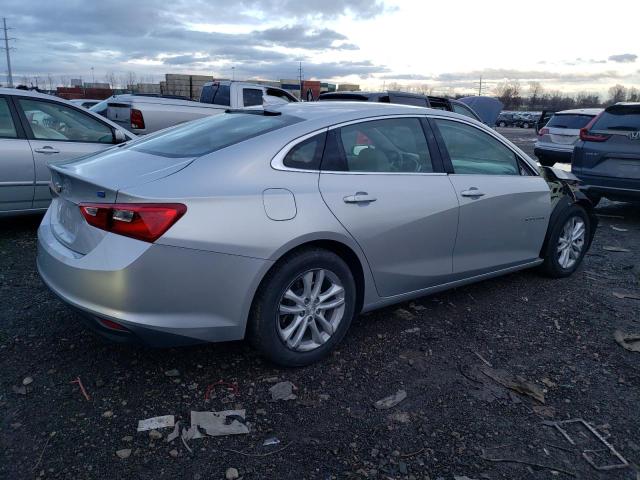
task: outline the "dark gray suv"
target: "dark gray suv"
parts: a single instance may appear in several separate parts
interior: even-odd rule
[[[580,130],[580,139],[573,152],[572,163],[572,172],[582,180],[585,192],[595,204],[603,197],[618,201],[640,201],[640,103],[619,103],[607,108],[586,126]]]

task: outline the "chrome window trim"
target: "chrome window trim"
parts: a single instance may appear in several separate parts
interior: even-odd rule
[[[304,169],[289,167],[285,166],[283,162],[290,151],[299,144],[319,134],[325,133],[328,131],[328,127],[323,127],[323,128],[316,130],[295,139],[289,142],[283,147],[278,152],[271,160],[271,167],[276,170],[309,173],[319,173],[320,169]]]

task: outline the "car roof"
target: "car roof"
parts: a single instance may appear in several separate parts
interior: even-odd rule
[[[562,114],[567,114],[588,115],[593,115],[593,116],[597,115],[603,111],[605,109],[601,108],[584,108],[582,109],[575,109],[565,110],[553,113],[555,114],[553,115]]]

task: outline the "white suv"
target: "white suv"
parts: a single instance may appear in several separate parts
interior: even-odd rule
[[[585,127],[599,114],[604,110],[601,108],[589,108],[585,109],[575,109],[562,111],[554,113],[547,124],[538,132],[538,138],[534,146],[534,153],[542,166],[552,166],[557,162],[570,163],[574,147],[579,139],[579,133],[581,128]]]

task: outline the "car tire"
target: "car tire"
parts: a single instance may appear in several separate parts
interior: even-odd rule
[[[548,236],[543,253],[544,263],[540,266],[543,273],[553,278],[562,278],[570,276],[579,266],[582,261],[590,243],[591,223],[587,212],[580,206],[574,204],[564,209],[555,221]],[[581,237],[577,236],[581,230]],[[582,224],[582,230],[579,229]]]
[[[499,122],[499,126],[504,128],[505,126],[506,128],[506,123],[504,121],[500,121],[502,122]]]
[[[356,285],[351,270],[342,258],[328,250],[314,248],[297,251],[279,261],[264,278],[254,299],[248,324],[248,340],[266,358],[276,364],[287,367],[300,367],[319,361],[338,345],[345,335],[355,314],[356,302]],[[342,299],[343,304],[331,310],[318,311],[322,305],[337,303]],[[320,300],[334,287],[336,292],[342,287],[342,292],[328,298],[323,304]],[[307,278],[313,287],[320,283],[319,292],[314,297],[314,289],[307,290]],[[282,313],[283,308],[286,312],[302,310],[296,313]],[[323,323],[317,316],[322,315]]]
[[[529,123],[526,122],[522,124],[522,127],[526,129],[528,129],[530,127]]]

